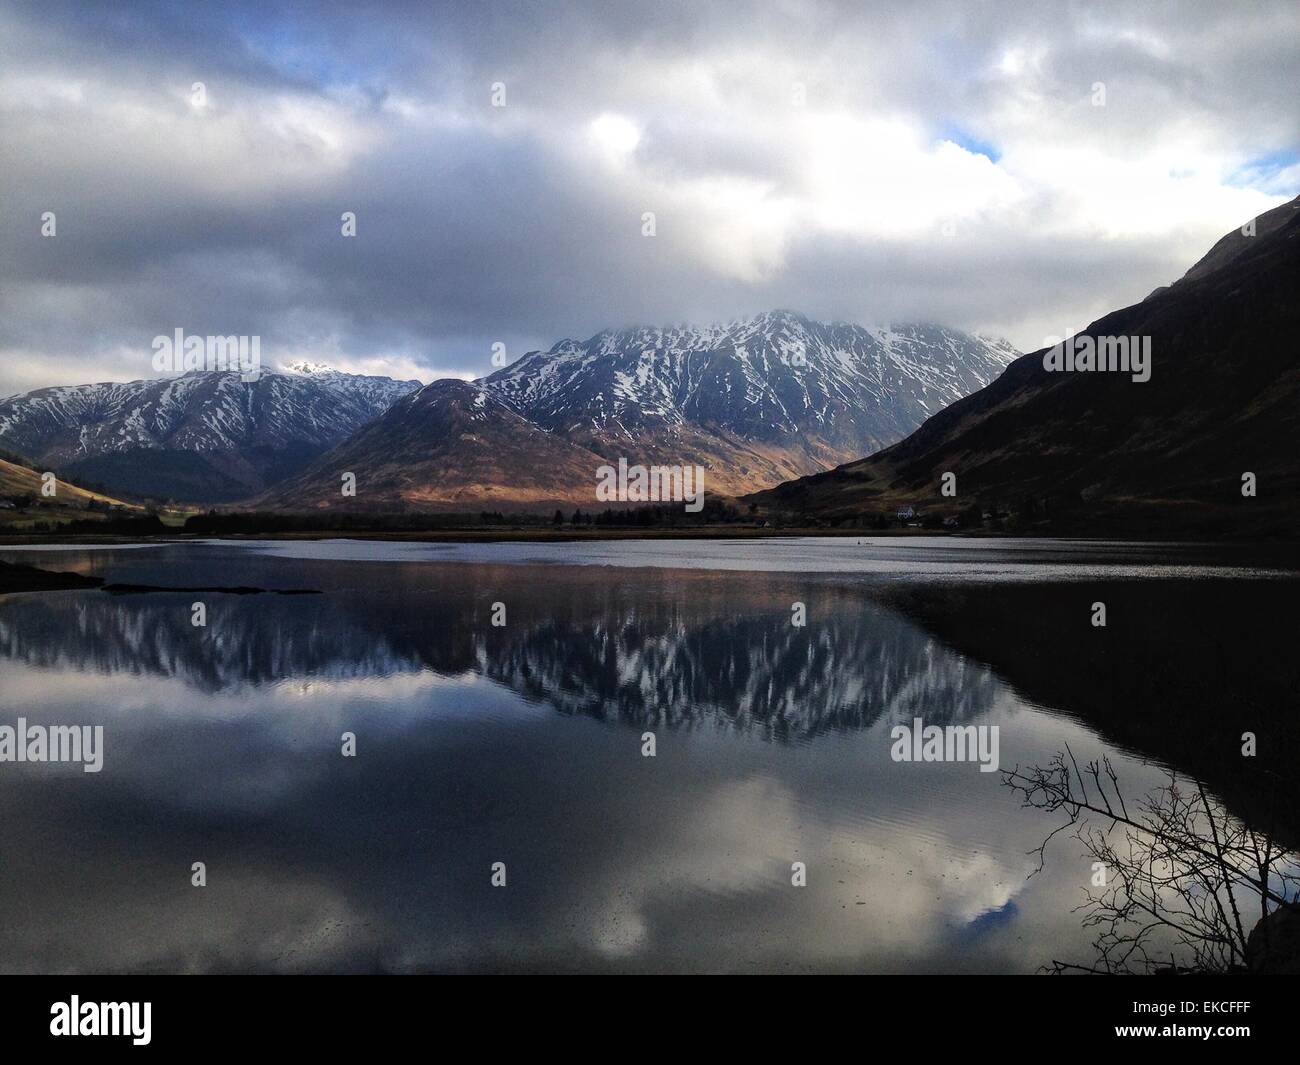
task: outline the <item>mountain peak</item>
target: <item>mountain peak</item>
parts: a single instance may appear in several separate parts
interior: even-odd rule
[[[453,407],[474,418],[479,419],[495,413],[497,409],[508,410],[480,384],[468,382],[455,378],[440,378],[411,394],[407,399],[410,404],[426,408],[438,406],[449,408]]]
[[[753,324],[759,324],[773,326],[807,326],[812,324],[811,320],[799,313],[791,310],[778,308],[760,313],[749,320]]]
[[[284,366],[284,372],[309,376],[339,373],[337,369],[325,363],[308,360],[296,360]]]

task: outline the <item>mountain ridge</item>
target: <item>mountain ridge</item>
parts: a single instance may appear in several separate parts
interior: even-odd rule
[[[74,479],[84,479],[131,496],[218,502],[248,496],[305,464],[381,413],[397,398],[420,387],[420,382],[361,375],[263,371],[254,381],[245,381],[235,372],[197,370],[174,376],[39,389],[0,400],[0,444]]]
[[[487,507],[556,504],[596,507],[597,467],[620,460],[651,465],[699,465],[706,470],[706,492],[729,497],[827,466],[902,435],[927,415],[1002,372],[1015,353],[1009,342],[927,325],[876,327],[818,323],[789,311],[774,311],[725,325],[604,330],[585,341],[563,340],[465,386],[478,392],[458,392],[444,380],[425,387],[428,404],[397,404],[378,419],[391,424],[346,441],[303,473],[256,498],[251,505],[313,510],[323,507]],[[525,451],[542,440],[516,424],[502,425],[493,446],[521,449],[513,463],[486,461],[482,424],[467,429],[460,411],[464,455],[445,434],[430,434],[430,412],[459,394],[451,412],[481,395],[492,399],[491,411],[507,410],[547,436],[546,454],[564,473],[553,477]],[[358,496],[351,500],[338,494],[338,478],[345,471],[358,474]],[[401,456],[429,480],[401,476],[391,457]],[[457,463],[471,470],[455,483]],[[381,436],[388,452],[372,447]]]

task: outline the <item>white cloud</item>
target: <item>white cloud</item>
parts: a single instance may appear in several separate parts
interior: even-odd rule
[[[1086,9],[1014,2],[975,13],[944,6],[886,13],[830,2],[790,6],[779,19],[669,5],[653,15],[612,2],[596,9],[560,3],[490,25],[444,8],[399,20],[334,13],[328,31],[283,45],[282,27],[259,37],[256,18],[203,45],[161,13],[116,22],[110,47],[88,7],[85,27],[6,16],[0,55],[0,133],[11,146],[0,181],[10,227],[0,257],[0,392],[51,382],[77,361],[96,374],[165,326],[263,335],[266,350],[300,351],[340,366],[390,366],[402,376],[477,375],[496,338],[549,340],[637,322],[726,319],[768,306],[791,306],[816,316],[876,321],[917,316],[966,328],[997,328],[1023,347],[1136,299],[1178,276],[1223,233],[1300,190],[1300,121],[1287,88],[1300,57],[1300,15],[1292,4],[1261,5],[1248,16],[1197,3],[1174,15],[1101,2]],[[59,211],[59,242],[40,242],[29,220],[48,208]],[[340,211],[358,211],[358,237],[339,237]],[[639,236],[643,212],[656,213],[657,238]],[[488,88],[506,82],[507,107],[492,108]],[[207,86],[204,108],[190,106],[194,80]],[[1092,106],[1092,85],[1106,84],[1106,106]],[[582,62],[555,62],[579,48]]]

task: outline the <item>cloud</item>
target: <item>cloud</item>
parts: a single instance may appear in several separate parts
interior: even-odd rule
[[[852,3],[790,2],[781,5],[597,4],[396,5],[362,15],[345,4],[323,5],[309,19],[249,2],[196,12],[187,5],[16,4],[0,15],[0,133],[7,148],[0,195],[0,394],[47,384],[148,376],[151,337],[170,331],[259,334],[270,362],[302,358],[428,377],[487,373],[496,341],[513,356],[558,339],[634,323],[724,320],[781,305],[819,317],[874,322],[918,318],[1006,335],[1027,349],[1176,278],[1221,235],[1300,190],[1300,119],[1292,101],[1300,11],[1282,2],[1234,12],[1209,3],[1136,10],[1125,4],[921,4],[879,13]],[[342,212],[356,212],[357,236],[341,235]],[[44,211],[56,213],[57,237],[40,235]],[[505,85],[505,107],[492,106],[495,83]]]

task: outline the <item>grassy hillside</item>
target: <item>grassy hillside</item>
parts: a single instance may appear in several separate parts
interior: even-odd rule
[[[41,496],[42,478],[41,473],[20,464],[0,458],[0,498],[28,496],[51,505],[86,508],[92,500],[105,505],[131,506],[134,510],[140,508],[116,498],[82,488],[61,480],[56,480],[56,494],[48,499]]]

